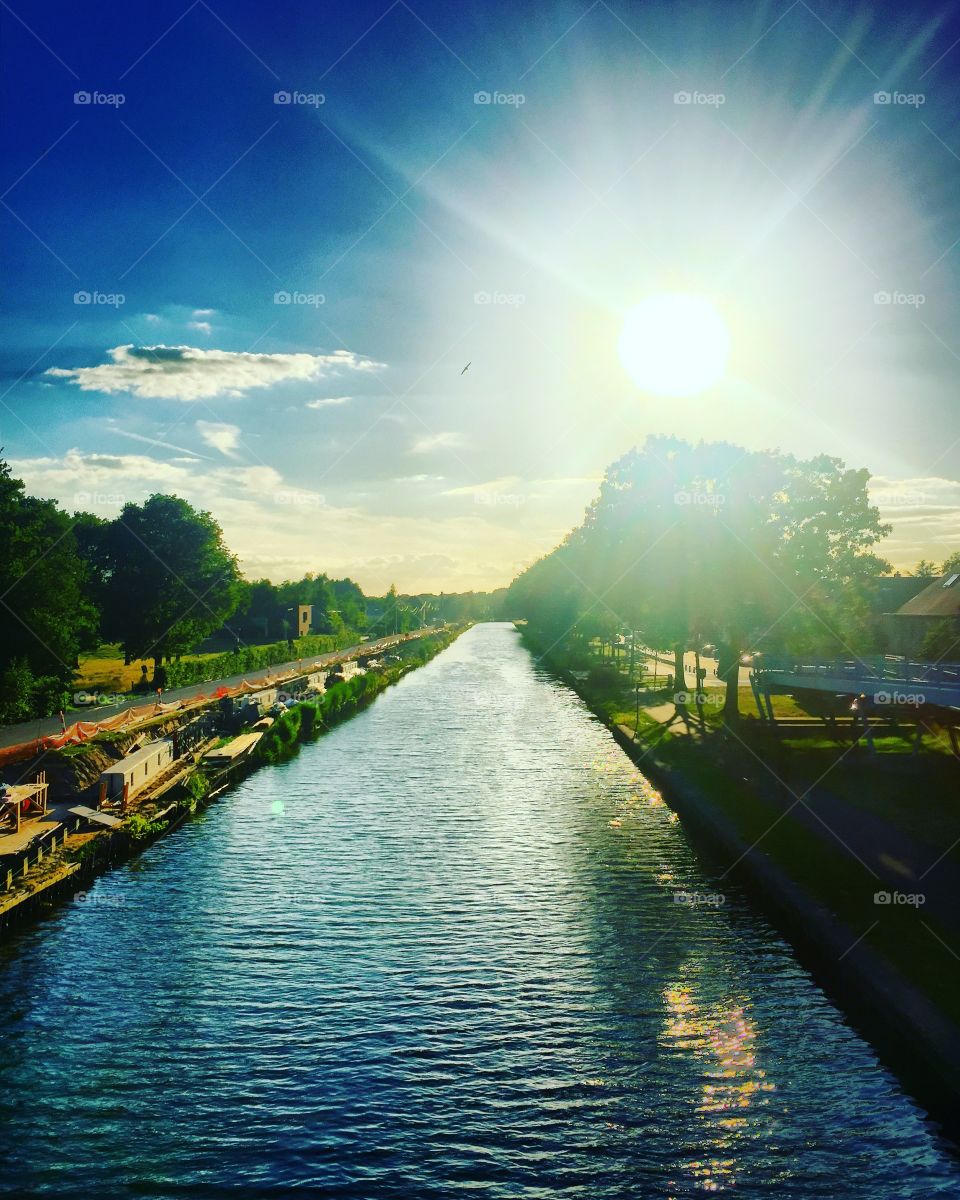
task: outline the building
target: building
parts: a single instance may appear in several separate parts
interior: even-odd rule
[[[164,739],[151,742],[127,756],[102,772],[100,779],[100,799],[118,799],[124,795],[125,789],[128,797],[134,794],[174,762],[172,740]]]
[[[895,611],[885,615],[885,628],[888,635],[890,652],[916,659],[922,657],[922,646],[928,635],[945,622],[952,622],[958,638],[960,638],[960,572],[934,579],[921,591]],[[960,642],[956,654],[947,656],[954,660],[960,659]]]
[[[308,604],[299,604],[297,608],[297,637],[303,637],[310,633],[312,626],[312,612],[313,606]]]
[[[279,690],[275,687],[269,687],[256,692],[244,693],[229,697],[224,697],[221,701],[221,710],[225,716],[243,725],[252,723],[257,720],[276,703],[279,697]]]

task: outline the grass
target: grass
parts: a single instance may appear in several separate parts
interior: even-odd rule
[[[77,691],[83,691],[108,694],[129,692],[142,678],[141,666],[148,667],[148,679],[152,678],[153,660],[137,660],[129,665],[125,665],[122,653],[118,644],[102,644],[97,650],[81,656],[79,668],[75,677],[75,687]],[[190,660],[201,660],[216,656],[211,653],[182,656]]]

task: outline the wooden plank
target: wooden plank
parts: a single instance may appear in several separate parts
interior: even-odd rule
[[[71,814],[96,823],[101,824],[109,828],[114,828],[122,825],[122,820],[114,816],[91,809],[89,807],[80,805],[72,808],[68,810]]]

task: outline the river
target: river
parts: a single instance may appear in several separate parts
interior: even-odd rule
[[[263,768],[197,818],[0,949],[0,1164],[3,1194],[92,1197],[526,1197],[683,1197],[728,1190],[738,1196],[913,1198],[960,1195],[960,1168],[929,1122],[772,931],[728,882],[719,887],[695,858],[674,815],[575,695],[538,667],[510,625],[477,625],[430,663],[282,766]]]

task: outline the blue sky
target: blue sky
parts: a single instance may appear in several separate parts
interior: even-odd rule
[[[606,464],[651,432],[723,438],[807,454],[825,450],[876,473],[876,497],[896,527],[887,552],[900,565],[943,556],[960,542],[958,355],[960,21],[954,8],[793,4],[405,4],[180,3],[3,5],[3,318],[0,444],[33,491],[106,514],[155,490],[172,490],[215,512],[249,574],[284,578],[311,569],[355,576],[367,589],[471,588],[503,584],[578,521]],[[616,343],[624,312],[650,292],[681,290],[708,296],[731,328],[727,377],[700,397],[664,399],[639,392],[617,361]]]

